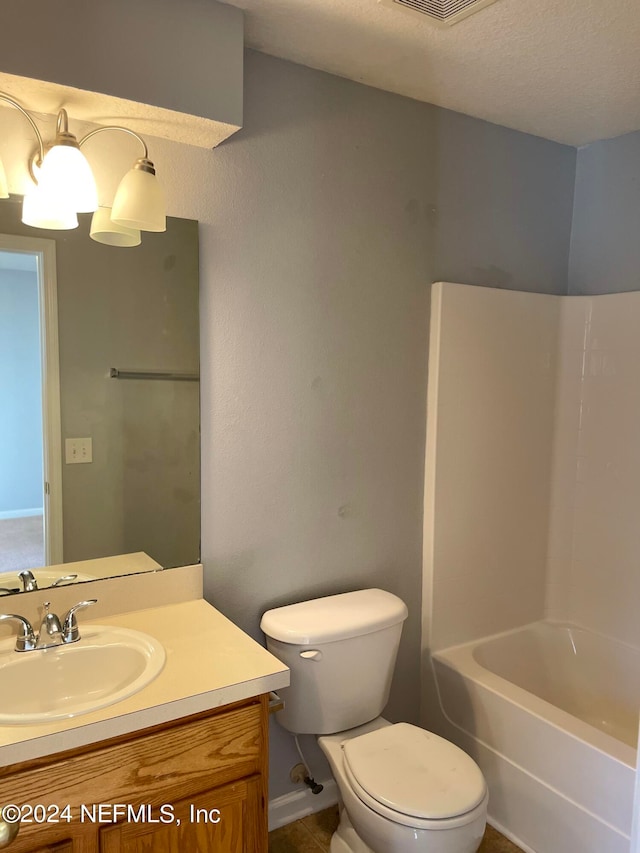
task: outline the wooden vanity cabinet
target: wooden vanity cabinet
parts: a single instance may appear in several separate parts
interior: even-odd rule
[[[22,823],[17,837],[6,849],[14,853],[267,853],[267,803],[268,707],[266,695],[80,749],[0,769],[0,804],[15,804],[21,807],[38,806],[39,817],[55,818],[56,809],[68,808],[63,819],[36,821]]]

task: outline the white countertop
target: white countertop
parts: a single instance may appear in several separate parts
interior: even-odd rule
[[[204,600],[200,599],[102,618],[94,624],[124,627],[148,633],[162,643],[166,652],[166,664],[155,680],[138,693],[113,705],[79,716],[45,724],[0,726],[0,767],[85,745],[242,700],[288,686],[289,669]],[[79,619],[81,635],[83,623]],[[39,654],[35,651],[23,654]]]

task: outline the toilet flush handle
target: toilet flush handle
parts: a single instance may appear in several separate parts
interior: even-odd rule
[[[311,650],[307,651],[300,652],[300,657],[304,659],[318,661],[322,659],[322,652],[319,650]]]

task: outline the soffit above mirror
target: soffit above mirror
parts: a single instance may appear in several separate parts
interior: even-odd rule
[[[241,10],[210,0],[136,0],[113,0],[108,4],[89,4],[82,2],[52,3],[48,0],[32,0],[30,4],[12,3],[3,20],[7,31],[28,33],[28,39],[7,39],[0,58],[0,87],[31,112],[55,113],[64,106],[72,119],[101,124],[124,124],[139,133],[206,148],[214,147],[241,127],[243,74],[243,15]],[[71,38],[70,32],[83,35]]]

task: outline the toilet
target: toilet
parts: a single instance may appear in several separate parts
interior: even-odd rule
[[[476,853],[485,831],[488,789],[479,767],[463,750],[435,734],[408,723],[392,724],[380,716],[387,702],[403,623],[407,616],[407,607],[397,596],[379,589],[368,589],[316,599],[269,610],[260,621],[270,651],[291,669],[291,686],[279,691],[285,707],[277,713],[278,722],[292,734],[315,734],[331,768],[340,794],[340,823],[331,840],[331,853]]]

